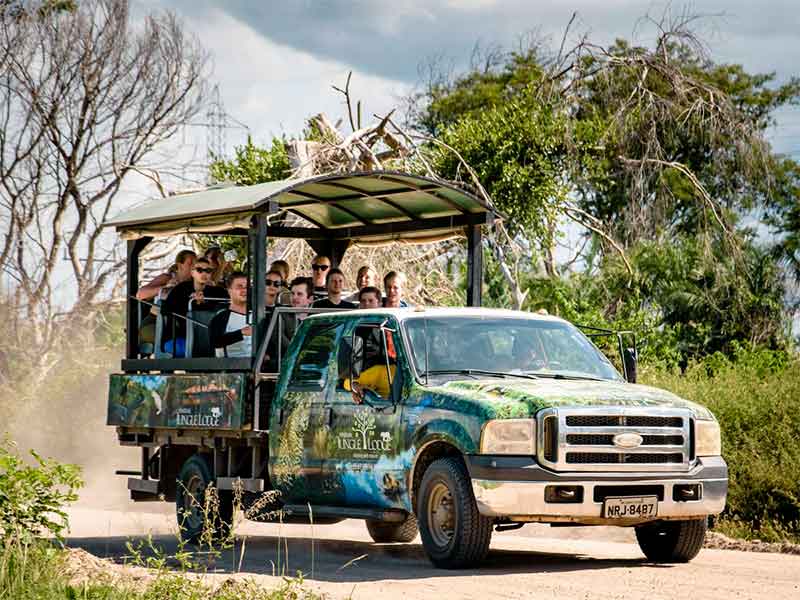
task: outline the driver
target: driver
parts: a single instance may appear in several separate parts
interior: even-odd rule
[[[541,369],[546,366],[545,360],[537,348],[537,343],[534,339],[527,337],[517,337],[514,342],[514,346],[513,353],[515,365],[515,369],[522,372]]]
[[[358,405],[364,402],[365,390],[371,390],[383,399],[389,399],[391,395],[391,385],[394,380],[396,371],[397,355],[391,331],[385,331],[386,349],[386,355],[388,359],[388,368],[385,360],[381,360],[361,372],[351,383],[349,379],[345,381],[345,389],[352,389],[354,400]],[[379,356],[383,359],[382,351]]]

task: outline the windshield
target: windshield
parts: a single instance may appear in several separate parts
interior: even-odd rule
[[[535,319],[490,316],[484,317],[439,316],[405,319],[404,326],[412,347],[412,356],[418,373],[432,376],[461,374],[474,375],[559,377],[619,380],[623,379],[609,361],[576,327],[564,322]]]

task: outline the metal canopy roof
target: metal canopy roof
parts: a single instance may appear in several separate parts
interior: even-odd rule
[[[444,182],[405,173],[386,171],[372,171],[329,175],[303,179],[290,179],[247,186],[236,186],[213,188],[152,201],[122,213],[107,223],[129,239],[145,236],[161,237],[182,232],[222,233],[248,228],[251,216],[265,212],[291,213],[304,218],[312,227],[270,227],[271,235],[295,237],[342,239],[372,243],[398,239],[418,240],[451,234],[467,225],[491,222],[495,217],[495,210],[473,194]]]

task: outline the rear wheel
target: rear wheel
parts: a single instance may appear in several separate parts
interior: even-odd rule
[[[396,542],[405,543],[411,542],[416,536],[418,532],[417,518],[412,514],[409,514],[407,518],[401,523],[367,520],[366,525],[369,533],[375,543],[392,543]]]
[[[423,545],[430,559],[436,567],[452,569],[467,567],[481,562],[487,555],[492,532],[492,521],[479,513],[473,494],[469,477],[463,464],[459,459],[450,457],[437,460],[426,470],[420,486],[417,515]]]
[[[176,493],[176,515],[183,539],[192,543],[215,542],[225,539],[229,534],[233,518],[233,500],[231,491],[216,491],[216,502],[210,490],[214,481],[212,470],[206,458],[196,453],[186,461],[180,471]]]
[[[663,521],[646,524],[636,527],[636,535],[640,548],[648,559],[654,562],[669,563],[683,563],[692,560],[699,552],[703,545],[707,529],[707,520],[703,518],[698,520],[676,521]]]

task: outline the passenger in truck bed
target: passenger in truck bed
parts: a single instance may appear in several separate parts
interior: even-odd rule
[[[364,309],[369,309],[380,308],[382,304],[382,298],[380,290],[376,287],[370,286],[366,286],[361,289],[358,294],[359,308]]]
[[[311,305],[314,308],[352,309],[356,308],[356,304],[342,299],[342,293],[345,287],[345,280],[344,273],[338,268],[331,268],[326,275],[326,280],[327,297],[316,301]]]
[[[164,336],[166,341],[163,345],[166,352],[171,352],[175,358],[185,357],[186,319],[179,317],[186,317],[189,301],[193,300],[197,306],[205,305],[212,309],[215,302],[222,308],[221,301],[226,303],[230,300],[227,291],[223,288],[208,284],[213,272],[213,268],[208,260],[200,257],[194,264],[191,274],[192,279],[181,283],[174,287],[162,304],[162,314],[168,317]],[[173,330],[175,334],[173,339]]]
[[[313,295],[312,300],[317,300],[325,298],[328,295],[326,283],[326,276],[328,271],[331,267],[331,261],[329,257],[322,255],[317,255],[312,261],[311,267],[312,271],[312,275]]]
[[[251,319],[247,311],[247,296],[248,288],[247,275],[240,271],[234,271],[228,276],[227,289],[231,300],[229,308],[218,313],[209,324],[211,341],[217,357],[250,357],[252,353],[252,328],[250,324]]]
[[[278,305],[277,301],[284,284],[282,273],[277,270],[271,270],[266,274],[265,283],[265,317],[259,326],[261,333],[258,339],[263,339],[267,332],[275,309]],[[262,371],[273,372],[277,371],[278,337],[278,324],[277,322],[273,330],[268,344],[264,362],[262,366]],[[288,327],[285,319],[283,319],[283,327],[281,327],[282,341],[282,349],[285,350],[291,338],[287,331]]]
[[[360,292],[363,288],[370,287],[375,287],[379,285],[379,277],[377,271],[372,267],[368,265],[364,265],[358,269],[356,280],[356,291],[345,298],[346,301],[358,304],[360,300]]]
[[[165,273],[161,273],[137,291],[136,299],[155,302],[154,298],[159,297],[162,301],[172,288],[179,283],[190,280],[193,266],[197,257],[195,251],[185,249],[178,252],[174,262]],[[158,313],[157,306],[149,307],[139,327],[139,344],[152,344],[155,340],[156,320]]]
[[[291,293],[288,286],[291,279],[291,270],[287,261],[280,259],[272,262],[268,271],[276,271],[281,274],[282,282],[282,287],[277,300],[277,304],[283,306],[291,306]]]
[[[386,295],[383,302],[384,307],[391,308],[408,307],[407,302],[403,299],[405,286],[407,282],[406,275],[400,271],[390,271],[384,277],[384,286]]]

